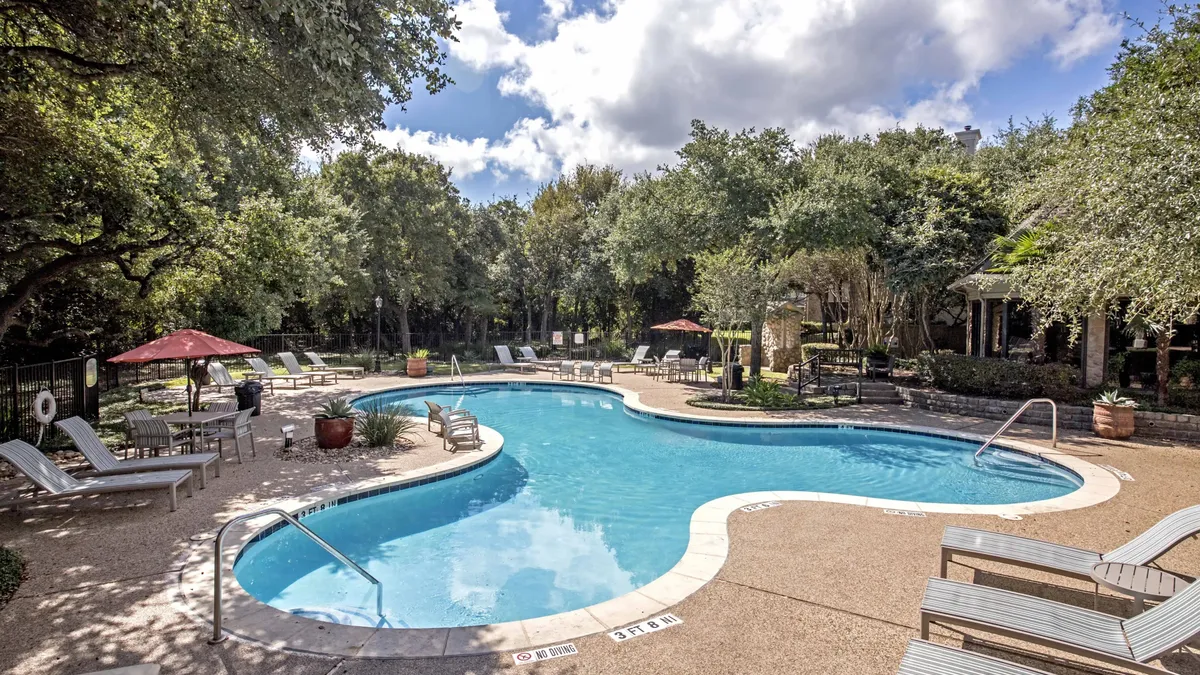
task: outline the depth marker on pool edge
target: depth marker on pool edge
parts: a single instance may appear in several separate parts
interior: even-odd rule
[[[549,659],[579,654],[573,643],[566,643],[549,647],[513,653],[512,656],[516,665],[523,665]]]
[[[673,614],[668,613],[632,626],[610,632],[608,635],[616,642],[622,642],[632,638],[661,630],[675,625],[682,624],[682,620],[677,617]]]

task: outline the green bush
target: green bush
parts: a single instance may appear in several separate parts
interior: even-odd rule
[[[795,395],[784,392],[779,381],[757,377],[751,377],[742,391],[742,398],[745,404],[752,407],[769,408],[775,408],[794,407],[797,403]]]
[[[1063,364],[1029,364],[995,358],[980,358],[954,354],[936,354],[922,353],[918,359],[918,373],[926,383],[947,392],[996,398],[1023,399],[1038,397],[1047,397],[1059,400],[1074,400],[1078,395],[1079,370]]]
[[[840,345],[833,343],[810,343],[802,346],[801,353],[801,360],[804,361],[815,355],[817,350],[836,350],[841,348]]]
[[[417,413],[407,405],[392,406],[377,402],[366,406],[358,417],[356,423],[357,430],[366,445],[373,447],[393,446],[399,439],[410,436],[416,429],[418,425],[413,418]]]
[[[19,553],[11,549],[0,547],[0,607],[3,607],[16,591],[22,580],[24,572],[24,560]]]
[[[348,355],[345,359],[346,365],[360,367],[369,372],[373,370],[374,366],[374,357],[372,353],[366,352]]]
[[[1191,380],[1190,389],[1196,389],[1200,388],[1200,359],[1186,359],[1177,363],[1171,370],[1172,381],[1182,385],[1184,379],[1190,376]]]

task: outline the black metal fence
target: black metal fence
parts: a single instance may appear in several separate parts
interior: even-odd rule
[[[53,395],[57,411],[55,419],[79,416],[94,422],[99,416],[100,370],[96,357],[81,357],[37,364],[0,367],[0,440],[20,439],[32,442],[37,440],[43,428],[35,416],[35,403],[42,391],[48,391]],[[52,426],[44,431],[49,436],[55,435],[56,430]]]

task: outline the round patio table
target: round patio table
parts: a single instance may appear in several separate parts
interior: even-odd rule
[[[1146,599],[1157,601],[1165,600],[1188,586],[1186,581],[1166,571],[1153,567],[1123,563],[1101,562],[1092,567],[1091,576],[1098,584],[1110,590],[1133,597],[1138,613],[1144,611]]]

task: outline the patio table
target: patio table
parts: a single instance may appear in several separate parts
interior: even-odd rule
[[[236,417],[240,411],[228,411],[224,412],[212,411],[194,411],[190,415],[186,412],[172,413],[154,418],[164,422],[169,425],[196,427],[194,436],[203,439],[205,425]],[[194,444],[192,450],[196,452]]]
[[[1144,611],[1146,599],[1158,601],[1165,600],[1188,586],[1186,581],[1170,573],[1156,567],[1110,562],[1101,562],[1092,567],[1091,576],[1099,585],[1119,593],[1133,597],[1138,612]]]

